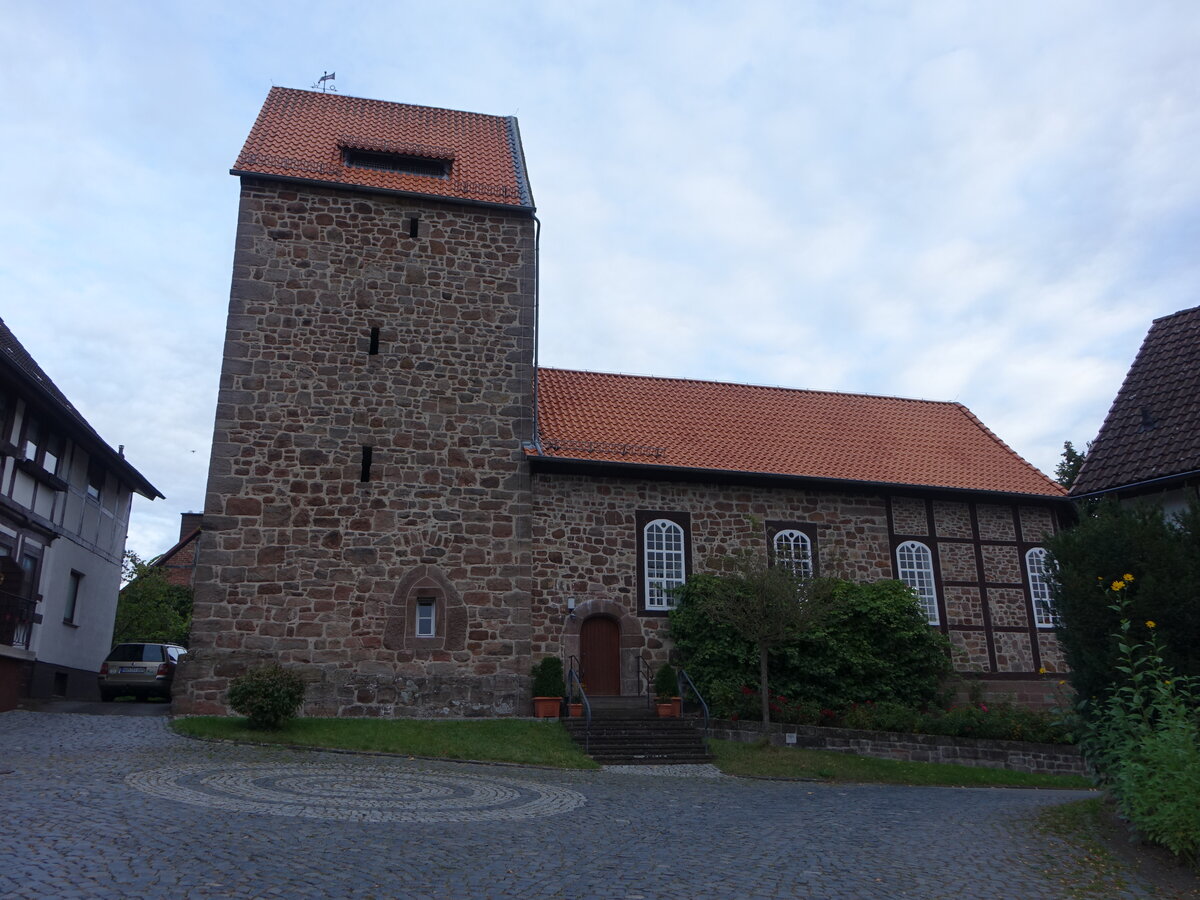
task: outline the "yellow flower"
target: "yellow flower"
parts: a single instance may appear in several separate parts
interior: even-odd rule
[[[1131,582],[1134,580],[1134,576],[1131,574],[1125,574],[1123,577],[1126,582]]]
[[[1045,675],[1047,672],[1046,668],[1043,666],[1039,668],[1039,674]]]
[[[1066,684],[1066,681],[1064,680],[1060,680],[1059,683],[1060,687],[1061,686]]]
[[[1152,629],[1156,627],[1155,621],[1151,620],[1146,620],[1145,624],[1147,628]]]
[[[1112,582],[1111,586],[1111,590],[1115,591],[1119,591],[1125,587],[1125,582],[1121,580],[1117,580]]]

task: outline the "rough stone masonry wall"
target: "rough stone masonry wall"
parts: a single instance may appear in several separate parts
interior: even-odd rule
[[[987,699],[1013,699],[1036,707],[1060,704],[1061,652],[1052,632],[1033,627],[1022,554],[1055,527],[1047,507],[768,487],[752,487],[538,473],[533,480],[533,544],[532,648],[535,655],[579,655],[579,629],[588,615],[609,615],[620,623],[622,693],[637,692],[638,657],[646,659],[653,670],[669,657],[666,615],[638,609],[638,510],[688,513],[693,572],[706,571],[714,558],[744,549],[765,553],[769,542],[767,522],[789,522],[813,526],[818,573],[865,582],[895,577],[894,546],[912,537],[928,544],[934,553],[943,628],[950,638],[956,670],[979,682]],[[575,616],[568,614],[568,597],[576,600]],[[1051,674],[1037,675],[1041,665]]]
[[[305,712],[320,715],[488,715],[521,713],[529,663],[529,483],[519,445],[529,437],[534,323],[532,219],[519,212],[341,191],[246,178],[243,183],[227,332],[198,570],[192,649],[178,679],[177,708],[184,713],[223,712],[227,682],[253,662],[271,659],[300,667],[309,681]],[[432,639],[414,635],[417,600],[435,602],[437,629]],[[362,482],[363,447],[373,448],[369,478]],[[370,354],[372,328],[378,328],[378,354]]]
[[[768,521],[812,524],[817,541],[818,573],[866,581],[895,577],[889,554],[886,505],[882,496],[810,491],[786,488],[751,487],[537,473],[533,482],[533,545],[532,649],[535,655],[579,654],[579,630],[586,617],[598,613],[615,617],[620,625],[622,693],[636,693],[638,657],[645,658],[654,670],[668,659],[669,645],[665,613],[639,613],[637,562],[639,535],[637,511],[685,512],[689,515],[693,573],[709,570],[715,558],[745,549],[766,554]],[[575,617],[568,616],[567,597],[576,599]]]
[[[809,749],[820,749],[885,759],[953,764],[1044,774],[1071,775],[1087,775],[1087,767],[1077,747],[1068,745],[978,739],[791,725],[772,723],[768,735],[771,745],[787,746],[787,734],[797,736],[792,746]],[[747,743],[755,742],[763,737],[762,724],[716,720],[711,723],[709,732],[713,737]]]

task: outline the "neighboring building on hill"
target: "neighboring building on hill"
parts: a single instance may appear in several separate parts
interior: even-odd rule
[[[529,665],[546,654],[579,658],[593,694],[634,694],[643,662],[655,669],[671,652],[665,625],[673,586],[724,554],[748,548],[806,572],[865,579],[901,577],[916,588],[932,625],[950,636],[956,668],[984,680],[986,688],[1041,703],[1050,690],[1039,670],[1061,670],[1038,546],[1067,509],[1063,489],[1026,463],[959,404],[537,368],[537,276],[534,208],[515,120],[275,87],[234,167],[241,193],[229,317],[199,560],[190,654],[177,679],[179,712],[222,712],[228,679],[256,660],[277,660],[306,670],[309,715],[526,715]]]
[[[172,547],[152,560],[150,564],[156,568],[162,570],[168,583],[176,586],[194,588],[197,555],[202,535],[202,513],[194,512],[181,513],[179,539]]]
[[[154,499],[163,495],[96,433],[0,320],[0,627],[0,709],[11,708],[20,696],[97,698],[96,674],[110,647],[132,492]]]
[[[1200,489],[1200,306],[1155,319],[1109,411],[1070,491],[1073,498],[1113,497],[1130,502],[1152,502],[1171,514],[1182,510]]]

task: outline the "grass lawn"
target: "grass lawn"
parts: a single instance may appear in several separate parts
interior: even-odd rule
[[[898,761],[856,756],[829,751],[819,751],[711,739],[709,744],[717,758],[716,763],[726,774],[817,779],[832,781],[915,785],[1032,787],[1068,789],[1087,789],[1091,787],[1089,780],[1081,776],[1040,775],[997,769],[944,764]]]
[[[597,768],[597,764],[580,750],[556,721],[487,720],[483,721],[439,721],[404,719],[301,718],[292,720],[279,731],[249,730],[245,718],[203,716],[175,719],[171,726],[181,734],[198,737],[406,754],[416,756],[485,761],[497,761],[578,769]]]

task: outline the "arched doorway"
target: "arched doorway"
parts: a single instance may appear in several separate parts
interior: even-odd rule
[[[580,662],[587,693],[591,695],[621,695],[620,663],[620,628],[617,620],[605,615],[594,615],[585,620],[580,629]]]

